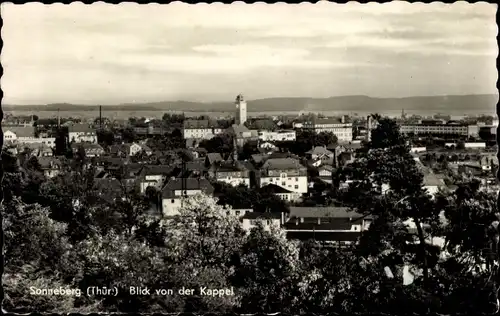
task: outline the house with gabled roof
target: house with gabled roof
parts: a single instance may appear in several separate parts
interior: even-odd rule
[[[145,165],[141,170],[138,175],[139,181],[140,193],[144,194],[149,186],[152,186],[159,190],[160,190],[172,175],[175,170],[175,166],[171,165]]]
[[[242,217],[241,222],[242,220],[242,226],[245,231],[250,232],[253,228],[257,226],[259,221],[263,225],[265,230],[269,230],[273,226],[277,228],[281,226],[284,221],[284,213],[269,212],[263,213],[265,212],[246,212]]]
[[[233,186],[246,185],[244,186],[250,187],[250,170],[242,163],[238,161],[233,162],[221,162],[213,164],[209,169],[208,172],[209,177],[217,181],[226,183]]]
[[[214,191],[213,187],[207,179],[201,178],[177,178],[173,179],[170,179],[161,191],[162,201],[162,211],[164,216],[169,217],[179,215],[179,210],[182,206],[182,201],[187,197],[202,193],[212,195]]]
[[[265,162],[256,174],[257,182],[260,187],[262,187],[268,184],[274,184],[293,192],[302,194],[308,192],[307,168],[301,164],[297,159],[289,158],[269,158]]]
[[[68,126],[68,138],[69,142],[74,142],[78,143],[82,142],[97,143],[97,134],[95,129],[86,124],[71,124],[69,125]]]

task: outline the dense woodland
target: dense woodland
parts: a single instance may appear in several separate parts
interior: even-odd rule
[[[13,156],[7,150],[2,151],[4,200],[2,206],[5,242],[4,307],[9,312],[170,312],[309,313],[354,312],[391,313],[407,312],[420,313],[493,313],[498,310],[499,268],[499,215],[495,195],[482,192],[478,182],[462,182],[455,192],[440,193],[432,199],[422,188],[422,177],[395,122],[382,118],[369,143],[364,145],[353,164],[340,170],[334,177],[357,180],[346,192],[338,193],[337,198],[357,212],[372,216],[376,219],[357,245],[344,249],[322,247],[314,241],[300,243],[286,238],[285,232],[280,229],[265,230],[261,225],[245,235],[236,216],[228,215],[226,204],[235,207],[243,200],[254,200],[254,196],[238,199],[238,189],[218,188],[228,194],[218,200],[202,195],[189,198],[182,208],[181,215],[170,221],[147,217],[148,200],[123,186],[121,193],[95,183],[93,169],[82,157],[67,161],[64,174],[47,180],[34,159]],[[212,298],[196,292],[190,296],[133,296],[128,293],[129,286],[170,289],[207,287],[214,288],[234,288],[234,296]],[[118,296],[30,296],[30,287],[55,288],[60,287],[86,289],[89,285],[120,289]],[[265,193],[257,192],[260,210],[275,211],[280,207],[265,207]],[[445,241],[442,249],[429,242],[431,236],[442,236]],[[378,188],[383,183],[390,183],[391,190],[383,195]],[[403,282],[404,270],[413,276],[413,282]],[[411,218],[417,229],[410,229],[402,223]]]

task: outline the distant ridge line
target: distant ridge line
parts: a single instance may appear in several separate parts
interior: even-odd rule
[[[436,112],[450,110],[469,110],[473,108],[485,110],[489,109],[493,112],[499,98],[498,94],[477,94],[473,95],[456,95],[424,96],[393,98],[372,97],[361,95],[339,96],[324,98],[296,97],[274,97],[247,101],[249,112],[295,112],[304,111],[308,112],[323,111],[351,111],[355,112],[378,111],[401,111],[402,109],[412,111],[429,111]],[[234,105],[233,101],[208,102],[180,101],[171,101],[128,103],[102,106],[103,111],[175,111],[198,112],[223,112],[234,111]],[[4,104],[3,109],[9,111],[58,111],[98,111],[99,105],[87,105],[63,103],[56,103],[43,105],[12,105]]]

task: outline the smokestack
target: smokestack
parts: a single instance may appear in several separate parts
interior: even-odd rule
[[[341,118],[341,123],[344,124],[345,122],[345,115],[342,115]]]
[[[100,125],[99,127],[101,131],[102,129],[102,106],[99,106],[99,125]]]

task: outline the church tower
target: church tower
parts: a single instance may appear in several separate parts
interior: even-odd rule
[[[242,94],[239,94],[236,98],[235,103],[237,111],[236,110],[235,124],[239,125],[243,125],[247,120],[247,104]]]

